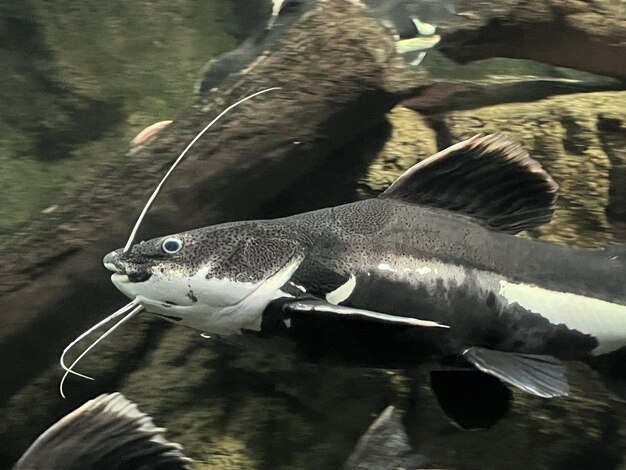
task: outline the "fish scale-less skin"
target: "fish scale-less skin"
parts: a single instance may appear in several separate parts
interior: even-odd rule
[[[589,295],[609,301],[626,302],[623,273],[623,262],[604,254],[604,250],[582,250],[512,236],[489,230],[474,222],[470,218],[447,211],[422,207],[386,199],[374,199],[314,212],[280,220],[310,234],[323,233],[321,246],[313,245],[309,257],[323,260],[347,276],[350,266],[360,265],[363,261],[358,255],[379,256],[377,264],[387,262],[399,256],[425,257],[496,273],[508,279],[541,285],[554,290]],[[355,213],[362,216],[353,217]]]
[[[386,243],[386,236],[381,231],[380,238],[368,238],[370,244],[363,250],[352,250],[352,244],[341,245],[350,247],[349,252],[335,253],[337,262],[329,274],[339,269],[358,266],[355,289],[343,304],[402,316],[413,316],[421,319],[437,321],[450,326],[450,331],[445,333],[446,350],[455,349],[457,353],[463,348],[471,344],[486,344],[505,347],[509,350],[534,351],[542,348],[528,342],[530,335],[524,340],[514,339],[516,323],[512,322],[511,328],[499,319],[503,304],[489,288],[489,283],[494,288],[498,286],[494,279],[489,282],[479,282],[477,270],[439,261],[431,254],[433,239],[425,238],[424,257],[420,258],[415,250],[407,250],[407,242],[397,243]],[[295,275],[296,280],[307,285],[305,280],[323,277],[320,273],[307,272],[308,266],[305,261]],[[595,345],[595,341],[586,341],[583,350],[588,351]],[[535,319],[544,326],[545,331],[551,329],[546,319]],[[417,235],[410,233],[409,240]],[[480,273],[485,279],[488,273]],[[510,344],[504,345],[506,339]]]
[[[314,295],[322,296],[344,285],[352,274],[356,275],[356,287],[343,305],[440,322],[450,326],[449,333],[417,331],[423,343],[428,335],[441,339],[431,346],[443,354],[460,353],[463,348],[479,345],[507,351],[550,354],[566,359],[587,357],[598,345],[598,339],[587,333],[550,320],[517,304],[510,305],[501,292],[500,279],[531,285],[539,285],[551,292],[575,292],[579,295],[589,294],[609,302],[624,302],[624,291],[619,275],[619,265],[602,260],[603,250],[578,250],[505,235],[488,230],[465,217],[435,209],[423,208],[394,201],[376,199],[281,220],[319,238],[313,241],[307,256],[291,279]],[[590,318],[601,312],[590,312],[582,313]]]

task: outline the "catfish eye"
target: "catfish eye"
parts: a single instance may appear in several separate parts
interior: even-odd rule
[[[161,245],[163,251],[168,254],[173,254],[178,252],[182,249],[183,245],[182,240],[176,237],[169,237],[164,239]]]

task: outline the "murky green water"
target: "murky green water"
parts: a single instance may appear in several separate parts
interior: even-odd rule
[[[7,231],[54,204],[62,195],[64,190],[95,174],[101,160],[118,158],[124,154],[132,137],[149,124],[162,120],[172,119],[194,100],[193,89],[203,65],[215,56],[231,49],[238,43],[261,13],[250,12],[248,17],[242,18],[241,12],[248,10],[232,1],[122,2],[27,2],[12,0],[2,6],[1,55],[3,70],[0,80],[0,162],[4,204],[0,210],[0,232]]]
[[[516,392],[512,413],[491,430],[470,433],[457,430],[442,415],[428,386],[427,375],[339,369],[293,363],[280,357],[233,349],[144,317],[82,364],[100,379],[94,385],[72,380],[70,386],[84,397],[119,389],[170,431],[169,436],[183,445],[201,468],[313,469],[339,467],[373,418],[390,402],[406,410],[411,438],[418,451],[442,467],[469,469],[626,469],[626,407],[610,400],[594,374],[582,366],[572,368],[573,396],[549,401]],[[231,0],[81,1],[5,0],[0,6],[0,242],[19,229],[26,230],[34,216],[55,211],[69,190],[97,176],[103,164],[126,159],[129,142],[137,132],[153,122],[176,118],[195,101],[194,86],[206,61],[236,46],[268,14],[270,6],[263,1]],[[625,93],[590,94],[568,100],[566,91],[545,93],[546,85],[535,85],[538,79],[575,80],[598,86],[612,80],[526,61],[495,59],[460,67],[434,51],[421,66],[436,80],[464,79],[477,84],[496,84],[510,78],[526,83],[521,87],[475,89],[453,103],[456,108],[426,119],[405,110],[392,114],[393,136],[361,180],[350,182],[363,195],[377,192],[417,159],[435,151],[445,126],[447,139],[459,140],[475,133],[501,129],[542,150],[542,162],[561,184],[562,199],[554,222],[530,235],[586,247],[626,241],[623,221],[607,218],[605,209],[618,183],[608,175],[626,164],[623,154]],[[57,353],[74,332],[54,331],[53,321],[48,334],[10,347],[7,360],[28,363],[33,377],[11,376],[2,379],[0,467],[7,468],[37,434],[81,400],[61,402],[55,389],[61,370],[51,365],[57,357],[33,365],[28,350],[43,341]],[[100,293],[85,293],[84,304],[71,306],[74,311],[103,311],[122,299],[108,284]],[[266,211],[277,215],[299,206],[297,189]],[[432,22],[451,11],[431,8]],[[569,81],[554,86],[576,89]],[[310,199],[317,193],[300,188]],[[564,93],[563,97],[543,99],[548,95]]]

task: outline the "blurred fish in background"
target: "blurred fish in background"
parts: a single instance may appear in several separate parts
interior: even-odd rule
[[[86,403],[62,418],[37,438],[14,466],[12,470],[120,470],[124,469],[143,470],[191,470],[191,460],[182,454],[182,447],[178,444],[167,441],[163,436],[165,429],[156,427],[150,417],[138,409],[136,405],[119,393],[101,395]]]
[[[364,4],[368,7],[369,13],[377,18],[384,24],[395,31],[396,49],[408,65],[419,65],[424,59],[428,50],[434,47],[440,42],[441,38],[436,32],[439,20],[444,22],[455,15],[456,9],[455,2],[447,2],[431,1],[419,2],[408,0],[387,1],[383,0],[363,0]]]
[[[151,417],[139,410],[136,404],[117,393],[103,394],[79,407],[62,418],[38,437],[14,466],[14,470],[192,470],[192,461],[183,454],[181,445],[167,441],[163,436],[165,429],[156,427]],[[402,468],[409,470],[418,470],[428,463],[426,458],[413,452],[402,421],[402,413],[390,405],[374,421],[360,439],[345,464],[344,470],[382,470]]]
[[[388,406],[369,427],[359,440],[344,466],[344,470],[395,470],[399,469],[410,470],[419,470],[425,468],[431,468],[427,458],[414,452],[409,442],[409,438],[402,422],[403,414],[393,406]]]
[[[453,16],[455,11],[453,2],[419,2],[403,0],[388,1],[382,0],[368,0],[359,2],[366,8],[369,15],[375,17],[383,24],[392,30],[396,41],[396,50],[408,64],[419,65],[424,59],[427,51],[437,45],[442,38],[436,34],[436,26],[428,22],[433,18],[443,18]],[[269,42],[278,37],[296,20],[315,3],[315,0],[273,0],[270,14],[266,21],[254,28],[247,39],[235,49],[209,61],[203,69],[201,78],[196,88],[199,95],[206,95],[213,89],[218,87],[225,78],[235,71],[254,66],[255,61],[262,60],[262,53],[268,46]]]

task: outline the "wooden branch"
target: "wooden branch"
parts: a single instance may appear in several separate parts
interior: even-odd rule
[[[626,3],[622,0],[593,0],[589,1],[565,0],[461,0],[456,8],[457,16],[442,28],[442,41],[439,48],[444,54],[458,62],[466,62],[493,57],[506,57],[528,59],[615,77],[626,80]]]

